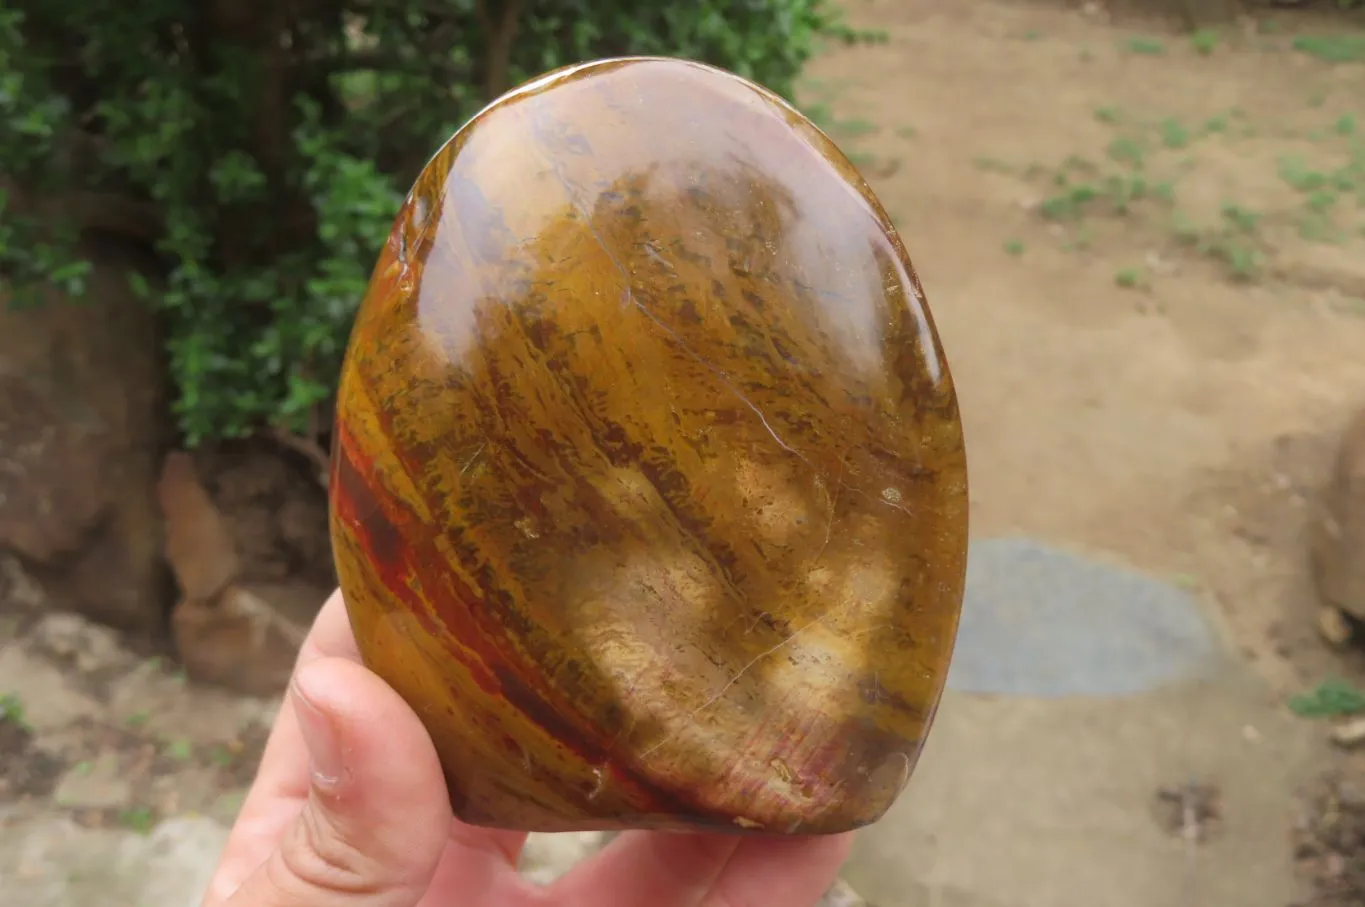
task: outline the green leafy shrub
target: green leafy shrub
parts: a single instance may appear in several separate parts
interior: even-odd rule
[[[353,314],[402,195],[431,152],[487,100],[526,78],[567,63],[623,54],[664,54],[721,64],[790,97],[794,79],[821,39],[857,40],[826,0],[701,0],[686,4],[650,0],[114,0],[12,0],[0,8],[0,272],[20,302],[45,281],[79,297],[88,265],[72,258],[72,237],[85,228],[111,231],[145,245],[159,257],[160,274],[132,276],[135,287],[163,316],[178,416],[187,444],[269,428],[318,436]]]

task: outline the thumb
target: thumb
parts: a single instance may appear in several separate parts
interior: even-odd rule
[[[448,840],[452,820],[443,774],[429,736],[416,715],[395,691],[363,666],[342,658],[320,658],[299,667],[288,698],[309,756],[310,790],[300,814],[285,832],[277,848],[228,900],[226,907],[415,907],[427,890]]]

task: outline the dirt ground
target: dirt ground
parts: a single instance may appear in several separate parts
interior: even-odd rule
[[[928,293],[960,391],[971,458],[974,534],[1025,533],[1171,577],[1215,603],[1227,637],[1285,697],[1334,674],[1365,683],[1365,654],[1331,652],[1318,641],[1303,534],[1307,502],[1324,478],[1337,435],[1365,396],[1365,63],[1365,50],[1347,40],[1341,16],[1281,9],[1220,33],[1182,34],[1171,23],[1099,4],[1012,0],[850,0],[853,23],[886,31],[886,43],[830,52],[810,68],[803,97],[860,165],[900,227]],[[187,687],[173,665],[130,659],[81,628],[37,621],[11,576],[0,635],[22,628],[33,645],[0,655],[27,684],[23,702],[0,698],[0,715],[25,711],[23,721],[0,721],[0,821],[37,810],[66,811],[84,823],[140,826],[188,810],[229,817],[253,762],[270,707]],[[1335,866],[1343,837],[1299,829],[1304,857]],[[1343,799],[1314,787],[1312,805]]]
[[[886,31],[885,45],[832,52],[810,70],[806,96],[820,100],[826,126],[859,163],[901,230],[925,285],[959,388],[967,428],[975,535],[1022,533],[1100,554],[1176,580],[1210,601],[1230,642],[1285,697],[1331,676],[1365,681],[1365,656],[1331,651],[1319,641],[1304,533],[1309,501],[1323,481],[1345,420],[1365,399],[1365,39],[1330,9],[1265,10],[1233,29],[1192,36],[1149,12],[1156,4],[873,0],[849,6],[855,24]],[[1346,757],[1340,778],[1304,780],[1304,811],[1291,835],[1302,866],[1318,883],[1320,905],[1364,904],[1361,762]]]
[[[967,425],[975,534],[1019,532],[1091,548],[1188,585],[1217,602],[1229,636],[1286,692],[1330,672],[1365,678],[1365,659],[1328,654],[1313,633],[1314,602],[1301,536],[1307,501],[1322,481],[1346,418],[1365,398],[1365,51],[1339,37],[1344,57],[1360,50],[1361,60],[1332,64],[1313,54],[1338,46],[1314,36],[1347,33],[1341,16],[1282,10],[1221,34],[1189,37],[1169,22],[1093,3],[870,0],[849,7],[856,24],[886,31],[886,44],[831,53],[810,69],[807,95],[821,100],[829,129],[859,163],[899,226],[925,285],[958,384]]]

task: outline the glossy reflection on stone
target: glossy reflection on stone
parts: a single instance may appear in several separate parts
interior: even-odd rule
[[[638,827],[812,834],[842,831],[876,820],[901,792],[916,762],[944,683],[964,586],[967,508],[965,455],[954,389],[912,265],[884,212],[854,169],[820,131],[772,94],[732,75],[691,62],[628,58],[554,72],[498,100],[457,134],[421,173],[384,248],[355,326],[340,388],[332,481],[332,533],[341,582],[364,659],[414,706],[435,739],[458,816],[474,824],[543,831]]]

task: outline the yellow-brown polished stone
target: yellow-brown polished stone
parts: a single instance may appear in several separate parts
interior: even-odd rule
[[[424,169],[400,213],[354,327],[339,392],[332,478],[332,533],[340,580],[364,660],[417,710],[438,748],[458,817],[474,824],[541,831],[638,827],[830,834],[876,821],[902,791],[917,759],[944,684],[963,594],[967,521],[966,464],[955,392],[919,282],[896,231],[865,183],[827,137],[776,96],[736,76],[695,63],[625,58],[556,71],[502,97],[460,130]]]

